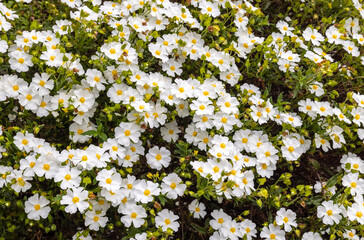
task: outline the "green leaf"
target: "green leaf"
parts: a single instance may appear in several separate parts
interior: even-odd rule
[[[94,136],[97,132],[94,130],[90,130],[85,132],[84,132],[80,135],[85,135]]]
[[[196,224],[192,223],[191,222],[191,226],[197,231],[202,234],[206,234],[207,232],[208,231],[204,228]]]
[[[106,134],[104,133],[100,133],[99,136],[99,138],[103,140],[103,141],[107,141],[107,137],[108,138]]]
[[[341,173],[339,173],[335,175],[328,180],[326,185],[327,187],[328,188],[333,187],[341,178],[343,174]]]

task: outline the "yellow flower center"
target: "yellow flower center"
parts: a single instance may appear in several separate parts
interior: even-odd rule
[[[32,95],[28,94],[27,96],[26,94],[26,98],[28,101],[32,100],[33,96],[32,98]]]
[[[66,174],[64,178],[68,181],[71,180],[71,175],[70,174]]]
[[[37,211],[41,209],[39,208],[41,208],[39,204],[36,204],[34,207],[34,209]]]
[[[291,153],[295,150],[294,147],[290,146],[289,148],[288,146],[288,151]]]
[[[75,203],[79,202],[79,198],[77,197],[73,197],[72,202]]]
[[[242,182],[246,185],[248,184],[248,181],[245,177]]]
[[[50,169],[50,165],[48,164],[44,164],[43,167],[44,170],[48,171]]]
[[[24,182],[23,177],[22,179],[21,177],[17,179],[17,184],[21,186],[24,186],[25,184],[25,180]]]
[[[111,184],[112,183],[112,179],[111,178],[107,178],[106,181],[107,184]]]

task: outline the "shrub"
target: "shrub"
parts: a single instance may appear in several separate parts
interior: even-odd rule
[[[290,0],[255,0],[147,0],[135,1],[67,0],[55,1],[10,0],[0,3],[0,110],[0,211],[0,239],[304,239],[358,239],[364,235],[364,182],[363,141],[364,137],[363,52],[364,38],[362,0]]]

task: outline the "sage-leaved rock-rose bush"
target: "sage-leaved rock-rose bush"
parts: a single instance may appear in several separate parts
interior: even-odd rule
[[[272,240],[293,239],[313,240],[364,239],[364,144],[364,13],[362,0],[113,0],[1,0],[0,8],[0,239],[192,239],[268,239]]]

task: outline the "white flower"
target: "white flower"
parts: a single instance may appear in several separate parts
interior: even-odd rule
[[[129,204],[120,212],[126,216],[121,217],[121,221],[124,223],[125,227],[130,227],[132,222],[135,228],[137,228],[141,227],[144,223],[145,222],[144,218],[148,217],[147,216],[145,209],[142,206],[134,204]]]
[[[261,237],[268,240],[285,240],[285,231],[281,230],[280,227],[277,227],[270,223],[268,227],[264,227],[261,233],[260,234]]]
[[[158,214],[155,218],[155,223],[157,227],[162,227],[162,230],[165,232],[169,228],[176,232],[178,229],[180,225],[177,221],[180,218],[172,212],[166,209],[163,209],[162,211],[158,213]]]
[[[283,140],[284,145],[281,149],[283,157],[285,157],[287,161],[294,161],[298,159],[302,154],[304,152],[299,141],[300,140],[298,140],[294,138],[287,138]]]
[[[354,108],[351,112],[351,115],[354,117],[353,122],[359,126],[359,127],[364,125],[364,108],[360,107],[356,107],[358,108]]]
[[[134,123],[131,123],[121,122],[118,127],[115,128],[115,138],[118,140],[119,144],[120,144],[126,147],[130,145],[132,142],[135,143],[139,142],[139,138],[141,134],[141,130],[140,126]]]
[[[105,89],[105,86],[102,84],[106,84],[106,81],[102,74],[99,70],[95,69],[88,69],[85,74],[86,76],[86,80],[88,84],[92,87],[94,87],[98,90],[101,91]]]
[[[40,198],[38,193],[27,199],[29,200],[27,200],[25,203],[25,211],[28,215],[28,217],[29,219],[38,220],[41,218],[47,218],[51,209],[49,206],[46,206],[51,202],[41,195]]]
[[[92,230],[98,231],[100,227],[105,227],[108,220],[107,216],[106,218],[105,216],[106,212],[104,211],[98,211],[94,210],[92,211],[87,211],[85,214],[86,218],[85,221],[85,225],[88,226],[89,229]]]
[[[247,238],[247,240],[251,240],[253,237],[255,240],[257,232],[256,228],[256,224],[250,220],[249,219],[245,219],[245,220],[241,222],[240,227],[240,231],[244,237],[244,234]]]
[[[13,171],[12,171],[9,177],[9,179],[15,179],[15,181],[11,186],[12,189],[18,193],[21,192],[25,192],[29,189],[30,189],[32,185],[27,181],[32,180],[32,177],[27,176],[23,175],[23,171],[19,170],[15,170]]]
[[[167,194],[167,197],[171,199],[177,199],[178,196],[182,196],[183,195],[186,188],[186,185],[181,183],[183,181],[182,180],[176,173],[172,173],[167,176],[163,178],[163,182],[161,186],[162,190],[162,194]]]
[[[72,240],[92,240],[92,238],[89,233],[85,236],[83,236],[83,231],[81,232],[77,232],[77,233],[73,235]]]
[[[316,46],[320,45],[320,42],[325,40],[325,38],[315,29],[312,30],[310,27],[307,27],[303,32],[302,34],[305,40],[307,41],[311,41],[313,45],[317,45]]]
[[[278,225],[284,225],[284,229],[286,232],[290,232],[292,230],[292,226],[295,227],[297,227],[297,223],[295,222],[296,218],[296,213],[289,209],[287,210],[283,208],[282,208],[278,211],[277,212],[276,221]]]
[[[218,230],[220,230],[225,222],[229,222],[233,220],[232,219],[231,216],[230,216],[223,211],[223,209],[218,209],[220,210],[215,209],[211,214],[211,217],[212,215],[213,219],[211,219],[209,223],[213,229]]]
[[[44,51],[40,57],[40,59],[46,61],[45,64],[49,66],[50,67],[59,67],[61,66],[63,62],[63,58],[64,54],[59,51],[61,50],[57,49],[49,49],[51,50]]]
[[[54,177],[54,178],[56,182],[60,182],[61,180],[61,188],[64,189],[75,187],[78,187],[81,181],[81,177],[79,176],[81,173],[82,172],[78,170],[75,168],[63,167],[59,169],[57,174]]]
[[[324,224],[333,225],[335,221],[336,225],[337,224],[339,223],[342,217],[341,212],[342,214],[342,210],[338,205],[334,204],[332,200],[328,200],[330,201],[326,201],[322,202],[322,205],[318,206],[317,210],[317,214],[318,218],[322,218],[322,220]]]
[[[77,212],[78,209],[82,214],[89,206],[89,203],[86,201],[88,197],[88,191],[84,190],[84,188],[81,187],[77,188],[67,189],[67,195],[63,196],[60,202],[63,205],[69,205],[65,207],[65,211],[72,214]]]
[[[104,53],[107,57],[114,60],[118,60],[120,57],[122,53],[121,46],[122,48],[122,44],[118,42],[110,42],[112,43],[108,43],[101,46],[100,51]]]
[[[176,121],[172,121],[164,125],[160,130],[162,136],[165,141],[170,142],[172,141],[175,142],[178,140],[178,134],[181,133],[180,129],[179,129]]]
[[[193,217],[196,218],[204,218],[205,214],[206,216],[206,212],[205,210],[206,208],[204,204],[200,202],[199,203],[197,199],[194,199],[188,206],[188,208],[191,214],[193,214]]]
[[[170,163],[171,159],[170,154],[171,154],[169,150],[168,150],[164,147],[159,148],[158,146],[154,146],[153,148],[149,149],[149,150],[146,156],[147,160],[147,162],[151,168],[159,170],[163,169],[161,168],[163,167],[168,167]]]
[[[364,223],[364,203],[360,204],[356,203],[353,204],[348,208],[347,213],[348,218],[352,221],[357,221],[361,224],[363,225]]]
[[[72,100],[74,101],[74,107],[76,107],[79,111],[86,112],[91,109],[95,102],[95,98],[94,95],[88,90],[78,89],[74,91],[74,96],[72,96]]]
[[[362,195],[364,192],[364,179],[360,178],[359,177],[359,173],[349,173],[345,175],[344,176],[342,179],[342,185],[345,187],[350,187],[350,191],[351,195],[355,196],[356,195]]]
[[[34,65],[32,61],[31,62],[32,57],[31,55],[24,52],[16,51],[9,53],[10,58],[9,61],[11,69],[12,69],[18,72],[26,72],[30,69],[28,68],[31,67]]]
[[[115,170],[117,169],[113,168],[110,170],[104,169],[97,174],[96,180],[99,181],[99,185],[104,188],[110,191],[115,191],[119,189],[120,189],[122,180],[120,174]]]
[[[160,194],[160,191],[159,184],[149,181],[141,180],[136,184],[134,193],[135,201],[143,203],[147,203],[153,201],[153,196],[156,196]]]
[[[303,234],[302,239],[303,240],[322,240],[321,235],[320,237],[319,233],[309,232],[307,232]]]

